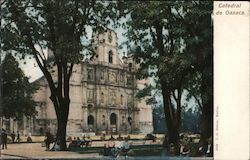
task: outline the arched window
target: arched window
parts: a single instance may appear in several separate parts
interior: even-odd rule
[[[112,125],[116,125],[117,121],[117,117],[115,113],[112,113],[110,116],[110,124]]]
[[[88,125],[94,125],[94,117],[91,115],[88,116],[88,122],[87,120]]]
[[[113,52],[110,50],[108,54],[109,62],[109,63],[113,63]]]

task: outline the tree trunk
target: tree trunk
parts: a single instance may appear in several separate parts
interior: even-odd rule
[[[58,96],[53,94],[52,94],[51,97],[52,102],[53,102],[57,118],[57,127],[56,138],[56,142],[59,142],[60,146],[60,150],[64,151],[67,150],[66,139],[66,130],[68,118],[69,108],[69,103],[64,103],[65,99],[61,100],[60,102],[55,99],[59,99],[54,97]],[[55,145],[54,146],[55,148]]]
[[[178,146],[179,138],[179,132],[177,124],[176,125],[175,113],[171,104],[170,97],[170,91],[163,82],[162,84],[162,88],[163,102],[165,115],[165,119],[167,127],[168,135],[168,139],[169,143],[173,143],[176,146]]]
[[[65,116],[63,116],[64,114],[63,113],[61,117],[60,115],[60,119],[58,116],[57,121],[57,134],[56,141],[59,142],[60,146],[60,150],[63,151],[67,150],[66,139],[66,132],[67,122],[68,116],[65,115]]]

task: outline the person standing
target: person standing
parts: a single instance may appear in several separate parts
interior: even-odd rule
[[[10,136],[11,136],[12,140],[13,144],[15,140],[15,135],[14,131],[13,131]]]
[[[20,140],[20,134],[18,130],[17,132],[17,137],[16,142],[18,142],[19,144]]]
[[[39,130],[40,136],[43,136],[44,134],[44,132],[42,126]]]
[[[45,133],[46,137],[44,141],[46,145],[46,151],[49,151],[50,149],[50,144],[54,142],[54,138],[52,134],[48,131],[48,132]]]
[[[5,130],[3,128],[2,131],[2,136],[1,137],[3,145],[2,143],[2,149],[5,149],[3,148],[7,149],[7,134]]]

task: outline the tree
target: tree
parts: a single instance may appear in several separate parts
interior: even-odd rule
[[[208,1],[207,2],[195,1],[192,4],[185,7],[185,15],[181,15],[181,13],[177,11],[179,19],[182,19],[184,28],[186,30],[183,36],[183,38],[186,43],[185,51],[192,55],[191,63],[192,69],[187,76],[188,83],[186,83],[186,88],[189,92],[190,96],[194,97],[199,107],[202,114],[201,117],[201,139],[204,140],[213,136],[213,26],[212,19],[213,3]]]
[[[20,119],[24,116],[31,117],[29,116],[34,116],[36,113],[36,104],[32,98],[32,94],[37,90],[37,87],[33,84],[29,83],[28,79],[29,78],[24,75],[23,71],[19,68],[19,64],[11,54],[7,54],[2,64],[2,74],[3,88],[2,92],[3,108],[3,116],[7,118],[13,118]]]
[[[137,63],[140,65],[138,78],[155,77],[156,88],[160,89],[163,97],[163,102],[167,128],[168,130],[169,141],[178,146],[179,133],[181,124],[181,114],[183,105],[181,102],[183,91],[186,87],[186,83],[191,76],[187,75],[194,73],[199,65],[210,63],[211,59],[211,54],[210,49],[212,46],[208,38],[204,38],[204,30],[209,32],[205,37],[210,34],[211,24],[207,24],[208,20],[211,19],[211,8],[206,8],[201,5],[209,6],[212,2],[198,2],[194,1],[190,2],[180,2],[168,1],[164,2],[154,1],[149,1],[145,2],[128,2],[120,6],[121,13],[123,13],[130,18],[127,23],[128,34],[127,35],[130,42],[137,46],[134,52],[134,57]],[[212,87],[209,80],[202,79],[206,87],[211,89]],[[207,41],[208,44],[198,50],[196,50],[199,45],[204,43]],[[210,66],[204,66],[205,70],[211,71]],[[203,37],[202,42],[201,43],[199,37]],[[202,49],[207,50],[206,55]],[[202,94],[207,93],[203,89]],[[198,15],[201,13],[206,13],[204,14]],[[192,77],[190,81],[194,80]]]
[[[93,54],[93,50],[91,46],[91,42],[87,39],[86,26],[92,27],[93,32],[102,31],[110,21],[113,15],[112,8],[114,3],[110,2],[106,3],[100,1],[56,0],[7,0],[2,6],[3,19],[4,23],[2,24],[3,28],[1,31],[2,38],[3,50],[21,54],[25,57],[29,55],[33,56],[47,81],[51,92],[50,98],[54,106],[57,118],[57,131],[56,138],[60,143],[61,150],[66,150],[66,127],[68,118],[70,103],[70,97],[69,93],[70,85],[70,78],[72,74],[74,65],[87,56]],[[46,50],[50,51],[50,55],[47,59],[45,51]]]
[[[168,133],[169,141],[178,146],[179,133],[181,117],[181,106],[182,86],[184,75],[184,71],[189,65],[187,59],[187,55],[182,53],[182,38],[179,26],[180,21],[175,18],[175,14],[171,11],[173,7],[181,8],[173,2],[155,2],[150,1],[146,2],[139,2],[127,3],[127,8],[124,10],[130,15],[130,19],[127,23],[128,27],[128,37],[137,47],[134,57],[140,65],[140,74],[139,78],[145,78],[154,75],[157,86],[161,91],[163,98],[163,102],[165,117]],[[153,71],[149,72],[148,68],[149,68]],[[176,104],[172,101],[176,101]]]

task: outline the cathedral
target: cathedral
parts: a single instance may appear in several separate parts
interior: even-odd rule
[[[149,83],[147,79],[141,80],[137,80],[136,77],[137,66],[133,61],[132,54],[128,54],[120,58],[118,51],[118,38],[116,33],[112,30],[108,29],[107,31],[101,34],[94,34],[93,37],[94,41],[93,46],[96,53],[92,60],[86,60],[74,66],[73,73],[70,82],[70,101],[69,114],[67,126],[67,135],[73,135],[81,133],[92,133],[98,135],[103,133],[108,134],[125,134],[150,133],[153,131],[152,116],[152,111],[151,106],[146,104],[145,99],[138,99],[136,96],[137,91],[143,88],[145,84]],[[41,132],[49,131],[55,134],[56,130],[56,116],[53,104],[49,98],[50,94],[50,89],[44,76],[32,83],[36,83],[39,87],[39,90],[34,94],[34,99],[37,103],[37,115],[32,120],[25,119],[19,128],[24,133],[38,134]]]

